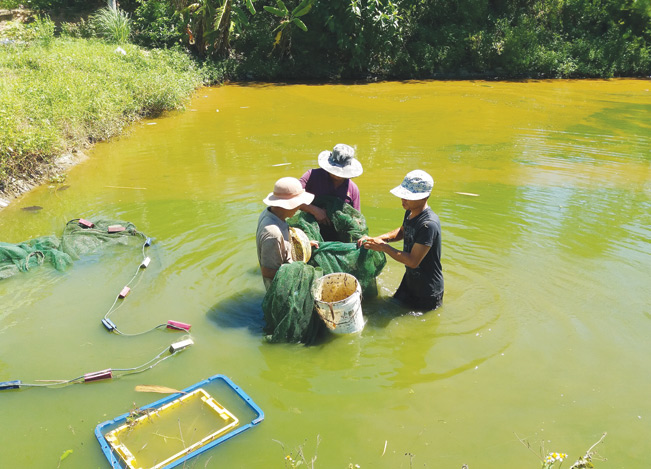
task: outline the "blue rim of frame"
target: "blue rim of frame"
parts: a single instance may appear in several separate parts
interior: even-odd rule
[[[247,394],[228,378],[224,375],[218,374],[197,383],[183,390],[140,408],[142,410],[158,407],[176,399],[181,396],[216,380],[221,380],[233,389],[237,394],[257,415],[251,422],[241,427],[235,429],[204,446],[165,466],[163,469],[167,469],[172,468],[212,448],[258,424],[264,420],[264,413]],[[120,458],[114,454],[102,431],[106,427],[123,423],[130,414],[126,413],[111,420],[98,424],[95,430],[95,435],[99,442],[102,450],[113,469],[124,469]]]

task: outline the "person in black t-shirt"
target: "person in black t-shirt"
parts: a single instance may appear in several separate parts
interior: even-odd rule
[[[406,266],[406,272],[394,296],[399,301],[419,310],[428,311],[438,308],[442,304],[444,287],[441,263],[441,231],[439,218],[427,204],[433,185],[433,179],[427,172],[415,170],[407,174],[402,183],[389,192],[401,198],[403,207],[406,211],[402,226],[392,231],[376,237],[363,236],[358,242],[358,247],[384,252]],[[387,243],[404,240],[403,251],[395,249]]]

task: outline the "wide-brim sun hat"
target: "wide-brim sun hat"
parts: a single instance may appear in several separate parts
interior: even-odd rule
[[[361,163],[355,157],[355,150],[351,146],[344,144],[336,144],[332,151],[322,151],[318,156],[318,162],[319,166],[331,174],[340,177],[349,179],[359,176],[364,172]]]
[[[273,192],[269,194],[263,201],[266,205],[283,208],[288,210],[292,210],[304,204],[310,204],[316,196],[304,190],[299,180],[292,177],[285,177],[276,181]]]
[[[408,173],[401,184],[389,191],[394,195],[402,199],[411,200],[420,200],[428,197],[431,193],[434,184],[433,179],[429,174],[421,170],[415,170]]]

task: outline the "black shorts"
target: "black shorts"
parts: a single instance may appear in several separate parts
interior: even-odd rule
[[[441,306],[443,300],[444,292],[441,292],[437,295],[425,297],[417,297],[407,291],[407,289],[403,281],[393,297],[402,303],[419,311],[423,311],[424,312],[434,310]]]

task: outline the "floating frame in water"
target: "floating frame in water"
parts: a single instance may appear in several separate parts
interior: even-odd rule
[[[248,395],[224,375],[215,375],[167,397],[98,425],[95,430],[95,434],[108,461],[113,469],[132,469],[137,467],[145,469],[167,469],[172,468],[216,446],[261,422],[264,418],[264,413],[252,400]],[[181,425],[181,418],[184,414],[193,421],[190,426],[195,433],[199,427],[198,435],[189,435],[189,430],[184,437]],[[164,451],[157,452],[155,445],[159,436],[164,443]],[[177,425],[180,437],[174,436],[171,428]],[[216,395],[223,405],[212,396]],[[197,417],[196,413],[201,413],[203,417]],[[185,437],[190,438],[186,444]],[[177,441],[183,442],[181,447]],[[152,445],[145,449],[151,441]]]

